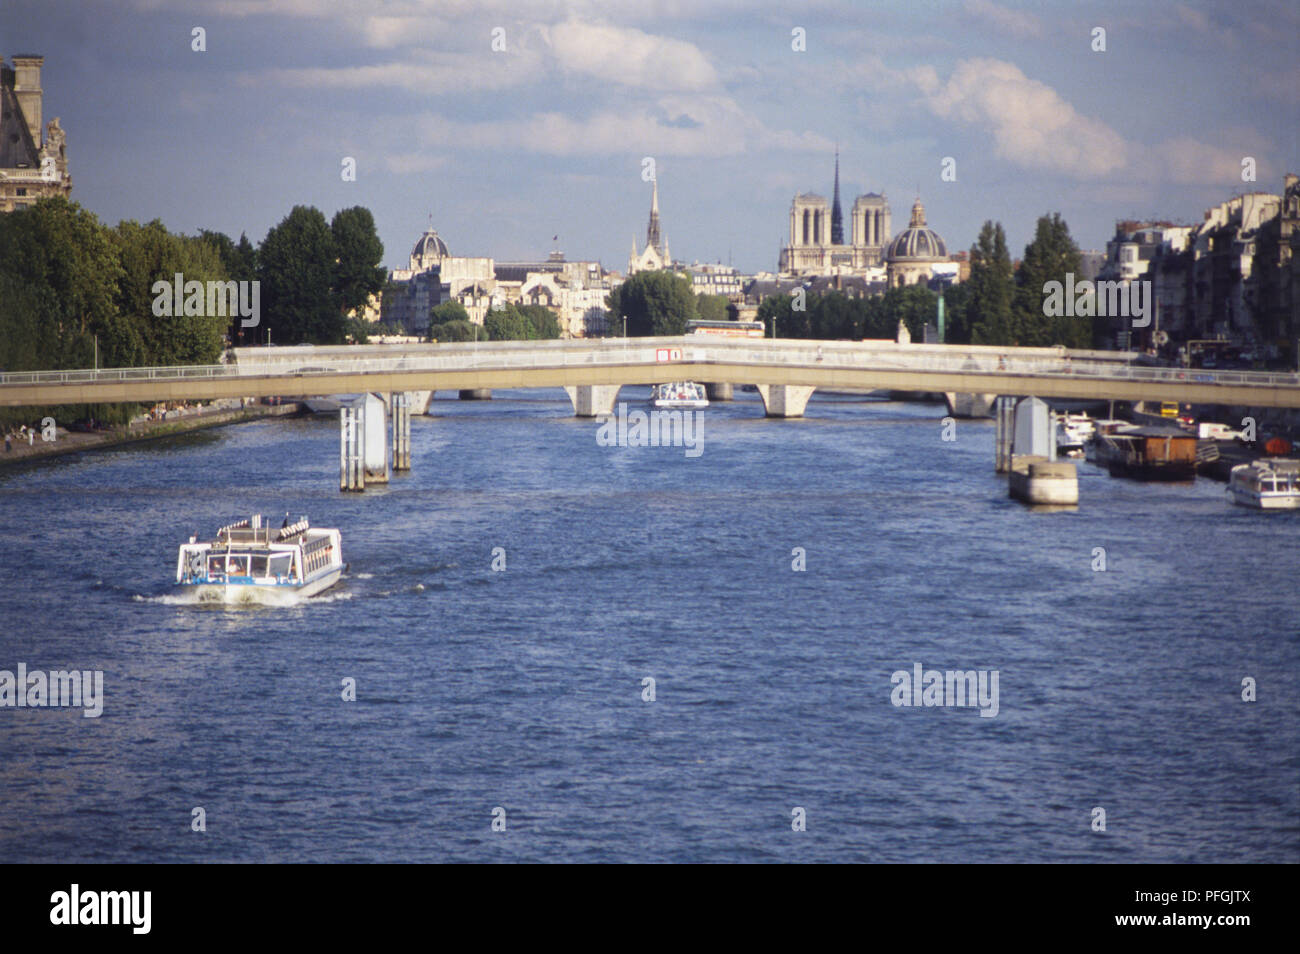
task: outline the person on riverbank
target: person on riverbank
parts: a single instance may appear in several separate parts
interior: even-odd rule
[[[10,434],[7,431],[4,438],[5,450],[6,453],[12,453],[12,443]]]

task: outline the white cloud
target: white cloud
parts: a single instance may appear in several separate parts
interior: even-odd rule
[[[1183,3],[1175,4],[1174,11],[1178,19],[1191,28],[1199,32],[1207,32],[1210,28],[1209,19],[1205,12],[1191,7]]]
[[[397,175],[406,174],[432,172],[446,167],[451,159],[447,156],[421,152],[411,153],[390,154],[384,157],[384,164],[389,171]]]
[[[1253,155],[1260,158],[1261,151],[1242,146],[1230,147],[1207,143],[1184,136],[1167,139],[1144,151],[1135,171],[1137,177],[1155,183],[1170,183],[1180,185],[1222,185],[1229,191],[1248,191],[1254,188],[1266,189],[1269,185],[1255,186],[1241,183],[1242,156]],[[1257,173],[1261,182],[1266,182],[1267,171],[1261,157]]]
[[[1012,10],[998,5],[990,0],[966,0],[964,7],[966,14],[975,19],[983,21],[997,30],[1005,32],[1017,37],[1037,38],[1042,36],[1044,32],[1041,22],[1034,15],[1024,11]]]
[[[913,80],[922,91],[926,104],[937,117],[971,126],[985,128],[992,137],[995,155],[1024,167],[1086,178],[1102,176],[1126,166],[1129,148],[1122,137],[1103,122],[1080,114],[1050,86],[1029,78],[1012,63],[991,59],[972,59],[959,62],[945,85],[931,66],[912,72]]]
[[[441,95],[476,90],[495,90],[508,88],[535,81],[543,70],[539,57],[523,48],[507,53],[491,53],[486,45],[479,53],[436,52],[396,62],[364,66],[282,68],[268,70],[256,77],[247,78],[244,82],[259,85],[268,81],[295,88],[362,89],[377,87],[399,88],[430,95]]]
[[[571,19],[544,30],[558,64],[564,72],[580,74],[649,91],[672,90],[705,90],[718,86],[718,76],[711,62],[699,48],[688,42],[649,34],[636,29],[586,23]]]
[[[691,97],[663,97],[654,105],[601,111],[582,116],[570,116],[555,112],[538,113],[524,119],[464,122],[433,115],[422,119],[420,125],[424,140],[432,145],[477,149],[511,148],[556,156],[631,155],[720,157],[762,150],[828,152],[835,144],[819,134],[770,129],[725,97]]]

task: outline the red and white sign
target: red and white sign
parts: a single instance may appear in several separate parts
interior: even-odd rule
[[[673,348],[660,348],[656,350],[656,362],[662,362],[679,361],[683,358],[681,349]]]

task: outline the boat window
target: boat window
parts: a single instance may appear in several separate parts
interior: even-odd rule
[[[270,558],[270,573],[274,576],[286,576],[291,573],[292,559],[292,554],[275,555]]]
[[[232,555],[229,559],[229,568],[228,572],[230,576],[249,576],[249,557],[246,555]]]
[[[224,556],[210,556],[208,562],[208,574],[210,577],[219,576],[223,576],[225,572]]]
[[[268,558],[265,556],[254,556],[252,559],[251,569],[252,569],[251,575],[256,578],[265,577],[267,574]]]

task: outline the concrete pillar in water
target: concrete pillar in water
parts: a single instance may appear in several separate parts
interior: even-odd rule
[[[764,404],[766,417],[790,418],[802,417],[809,399],[815,389],[811,386],[759,384],[757,387]]]
[[[411,396],[405,392],[392,393],[390,400],[392,419],[392,447],[393,451],[392,466],[393,471],[407,471],[411,470],[410,450]]]
[[[365,491],[365,468],[364,463],[365,431],[364,410],[354,405],[346,405],[340,408],[340,490],[345,492],[352,491]]]
[[[491,389],[483,388],[473,388],[469,389],[459,389],[458,396],[460,400],[490,400],[492,396]]]
[[[579,386],[565,386],[565,390],[569,397],[576,417],[596,417],[612,415],[621,385],[581,385]]]
[[[1012,396],[997,396],[995,408],[996,425],[995,438],[995,472],[1000,473],[1007,473],[1011,471],[1014,434],[1014,418],[1016,398]]]
[[[367,483],[386,483],[389,479],[389,464],[387,414],[387,409],[383,400],[379,395],[371,393],[362,396],[355,403],[363,408],[365,423],[364,461]]]
[[[731,401],[733,398],[733,384],[724,382],[705,382],[705,388],[708,399],[712,402],[720,402]]]

